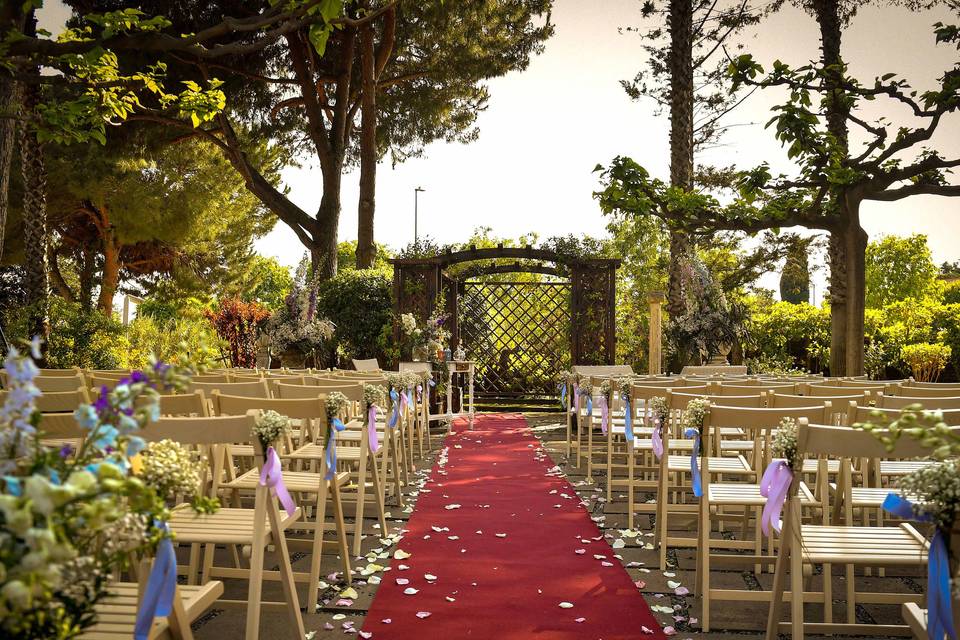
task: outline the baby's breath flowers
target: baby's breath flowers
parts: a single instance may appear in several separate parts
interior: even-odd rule
[[[334,391],[327,394],[325,404],[328,422],[341,417],[345,414],[349,405],[349,399],[342,392]]]
[[[403,373],[392,372],[386,375],[386,382],[390,389],[394,389],[398,390],[403,388],[404,380]]]
[[[898,484],[898,492],[912,502],[916,511],[927,516],[942,530],[948,531],[952,528],[960,513],[960,458],[954,458],[949,460],[933,463],[902,477]]]
[[[364,401],[367,409],[374,405],[382,407],[384,406],[387,394],[385,387],[378,385],[372,385],[364,384]]]
[[[788,417],[784,417],[781,421],[776,431],[774,432],[771,444],[771,451],[774,458],[780,458],[785,460],[791,470],[796,471],[800,469],[802,462],[800,454],[798,450],[798,429],[796,421]]]
[[[655,421],[662,427],[666,426],[669,422],[670,408],[666,398],[661,396],[655,396],[650,399],[649,404],[650,410]]]
[[[695,429],[699,432],[701,430],[709,405],[709,401],[704,398],[695,398],[690,400],[683,414],[681,423],[681,427],[684,432],[688,429]]]
[[[215,498],[206,497],[202,493],[203,475],[206,459],[198,453],[190,450],[179,443],[167,439],[149,443],[141,453],[139,477],[148,485],[154,488],[162,499],[169,500],[178,497],[188,500],[192,508],[199,513],[214,513],[219,507],[219,501]]]
[[[252,435],[258,438],[265,450],[291,431],[291,422],[289,418],[278,413],[272,410],[268,410],[261,413],[258,417],[252,431]]]

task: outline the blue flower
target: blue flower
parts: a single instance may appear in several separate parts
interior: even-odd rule
[[[79,424],[84,430],[91,431],[96,427],[99,422],[99,417],[93,406],[85,404],[78,407],[74,414]]]
[[[41,351],[41,347],[42,341],[39,335],[37,335],[32,338],[30,345],[31,354],[34,359],[38,360],[42,357]]]
[[[93,442],[94,446],[100,449],[104,449],[114,444],[119,433],[117,429],[111,425],[107,424],[108,425],[102,425],[96,433],[96,438]]]
[[[8,494],[18,497],[22,496],[22,489],[21,480],[18,478],[10,476],[4,476],[3,479],[5,483]]]
[[[127,446],[127,456],[132,457],[138,454],[146,447],[146,443],[144,439],[138,436],[131,436],[128,441]]]

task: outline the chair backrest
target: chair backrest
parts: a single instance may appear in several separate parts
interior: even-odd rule
[[[98,389],[105,387],[112,389],[118,384],[120,380],[124,378],[128,375],[115,377],[98,374],[87,374],[87,383],[91,388],[100,390]]]
[[[670,390],[670,396],[671,406],[675,408],[685,408],[690,401],[695,398],[701,398],[709,400],[712,405],[719,405],[727,407],[740,407],[761,408],[766,406],[766,396],[763,394],[758,394],[735,396],[692,394],[687,393],[682,389]]]
[[[226,383],[231,382],[231,374],[225,372],[221,373],[215,373],[197,374],[191,377],[194,382],[219,383]]]
[[[222,394],[218,391],[214,391],[211,396],[215,415],[242,415],[252,410],[263,411],[272,410],[291,419],[309,419],[326,418],[326,407],[325,396],[318,395],[311,398],[290,398],[284,399],[262,398],[255,398]],[[325,423],[325,419],[320,422]]]
[[[691,387],[683,388],[682,391],[671,389],[666,389],[662,395],[666,397],[671,409],[685,409],[690,400],[697,397],[706,397],[709,393],[709,387],[703,386],[701,387]]]
[[[902,383],[902,380],[892,381],[873,381],[861,379],[842,379],[834,381],[836,385],[842,387],[853,387],[859,389],[883,389],[892,384],[895,385]]]
[[[368,372],[379,372],[381,368],[377,359],[376,358],[368,359],[358,359],[354,358],[352,361],[355,371]]]
[[[960,388],[954,387],[931,387],[909,386],[900,386],[893,395],[902,395],[916,398],[921,397],[931,398],[942,397],[953,397],[960,396]]]
[[[631,366],[627,365],[575,365],[570,369],[575,373],[585,376],[633,376],[634,372]]]
[[[875,388],[851,387],[853,386],[844,387],[828,385],[814,384],[808,385],[802,385],[800,390],[803,395],[816,396],[844,396],[859,395],[860,392],[873,396],[875,391],[882,391],[883,387]]]
[[[877,396],[876,405],[879,408],[902,409],[908,406],[917,404],[921,405],[926,410],[949,410],[960,409],[960,389],[955,390],[958,395],[953,397],[942,397],[938,396],[930,397],[890,396],[881,394]],[[913,388],[905,388],[904,391],[908,391]]]
[[[79,374],[71,376],[58,375],[56,376],[38,376],[34,378],[34,384],[41,392],[64,392],[71,391],[76,392],[79,388],[87,386],[83,375]],[[113,385],[116,381],[111,381]]]
[[[242,396],[254,398],[269,398],[269,388],[265,380],[260,379],[245,382],[219,383],[191,382],[188,388],[189,392],[202,391],[208,398],[215,391],[234,396]]]
[[[872,434],[862,429],[822,425],[811,423],[807,420],[800,420],[798,431],[798,449],[801,454],[809,454],[813,456],[831,456],[843,458],[919,458],[928,456],[932,450],[910,436],[903,436],[896,441],[894,448],[890,450]],[[952,428],[954,434],[960,434],[960,428]]]
[[[40,368],[37,375],[46,377],[61,376],[75,376],[82,371],[75,367],[74,368],[60,369]]]
[[[317,398],[335,391],[342,392],[351,402],[362,402],[364,384],[360,382],[344,381],[337,383],[332,383],[324,381],[317,385],[297,385],[282,383],[278,383],[275,388],[277,398],[282,399],[313,398]]]
[[[935,382],[918,382],[911,378],[902,382],[902,386],[908,388],[954,389],[960,391],[960,382],[949,383]]]
[[[102,378],[108,378],[118,380],[131,375],[131,370],[118,370],[87,370],[83,372],[89,376],[94,376]]]
[[[681,375],[730,375],[738,375],[743,376],[747,375],[747,367],[740,365],[705,365],[699,366],[689,365],[683,367],[681,371]]]
[[[197,390],[189,393],[173,395],[160,395],[159,400],[160,413],[164,416],[174,416],[187,417],[192,416],[205,417],[209,417],[209,406],[204,391]]]
[[[432,364],[428,362],[400,362],[398,370],[401,372],[415,372],[419,373],[432,372]]]
[[[792,393],[795,389],[795,385],[791,384],[755,384],[751,385],[731,384],[726,383],[718,384],[714,383],[712,386],[713,395],[728,396],[741,396],[757,394],[765,394],[770,390],[780,391],[784,393]]]
[[[850,401],[866,406],[871,400],[871,396],[863,394],[852,394],[840,396],[806,396],[787,394],[773,390],[768,392],[768,407],[775,408],[807,407],[820,405],[828,401],[832,402],[835,412],[837,407],[841,407],[844,412]]]
[[[850,404],[848,411],[847,425],[854,425],[858,423],[871,422],[878,419],[871,414],[875,413],[889,421],[893,421],[897,419],[901,416],[901,409],[857,406]],[[952,409],[939,412],[944,423],[949,426],[960,425],[960,409]]]
[[[46,392],[35,400],[37,410],[43,413],[50,413],[73,412],[82,404],[90,404],[90,396],[85,386],[72,391]],[[0,391],[0,406],[5,403],[8,391]]]

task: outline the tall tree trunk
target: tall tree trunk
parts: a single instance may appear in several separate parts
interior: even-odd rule
[[[49,331],[49,287],[47,263],[48,253],[47,217],[46,212],[46,174],[43,155],[43,147],[32,127],[26,121],[19,129],[21,160],[24,188],[23,216],[24,232],[24,257],[26,298],[30,311],[28,330],[32,336],[39,336],[44,339],[44,345]],[[22,100],[22,113],[28,121],[36,121],[39,98],[38,84],[26,84],[21,88]],[[27,31],[35,33],[35,20],[32,13],[27,22]],[[39,68],[33,67],[24,70],[28,73],[39,74]]]
[[[848,196],[844,206],[847,221],[846,244],[846,267],[847,285],[845,351],[845,375],[852,376],[862,375],[864,371],[864,353],[865,277],[865,254],[869,236],[860,224],[859,201]]]
[[[86,311],[90,312],[93,302],[94,272],[95,272],[96,252],[89,244],[84,244],[78,253],[80,263],[79,278],[79,295],[81,307]]]
[[[13,157],[13,151],[16,145],[18,123],[17,119],[20,113],[21,99],[19,83],[3,74],[0,78],[0,257],[2,257],[5,238],[5,230],[9,207],[9,182]],[[0,10],[0,29],[23,29],[23,18],[19,10],[22,3],[14,2],[5,2]]]
[[[856,237],[860,234],[852,229],[848,220],[844,217],[839,227],[831,231],[830,246],[831,351],[830,362],[830,373],[835,376],[856,375],[846,367],[852,355],[848,351],[854,341],[849,337],[851,312],[857,307],[863,308],[847,281],[855,275],[848,270],[853,258],[848,254],[856,245]],[[840,87],[843,78],[842,43],[842,18],[839,0],[812,0],[811,5],[814,11],[820,32],[822,63],[826,71],[824,82],[827,90],[825,104],[827,127],[839,152],[845,157],[848,150],[848,137],[847,116],[850,109],[841,98],[843,91]],[[833,201],[832,205],[844,216],[848,212],[845,203]],[[863,322],[861,312],[860,327]],[[859,357],[862,363],[862,352]]]
[[[358,240],[356,252],[357,269],[368,269],[373,267],[376,251],[374,231],[376,171],[378,158],[376,126],[377,122],[374,29],[371,24],[363,29],[361,36],[361,52],[362,64],[360,162],[360,175],[358,213]]]
[[[342,156],[336,166],[322,167],[323,185],[323,194],[317,216],[317,232],[313,239],[313,244],[310,248],[312,273],[316,277],[322,280],[327,280],[336,275],[338,267],[338,227],[341,210],[341,184],[343,161]]]
[[[113,312],[113,300],[119,285],[120,255],[120,248],[117,242],[116,237],[105,211],[101,208],[104,217],[103,248],[104,261],[97,309],[107,317],[111,317]]]
[[[671,0],[669,11],[669,25],[671,44],[669,56],[670,76],[670,114],[671,118],[670,145],[671,158],[670,167],[671,185],[689,190],[693,188],[693,107],[694,97],[692,49],[693,9],[691,0]],[[676,317],[683,313],[684,304],[681,280],[680,262],[691,250],[689,238],[686,234],[674,231],[671,235],[668,292],[666,309],[671,316]]]

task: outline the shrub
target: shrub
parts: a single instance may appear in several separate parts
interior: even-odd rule
[[[258,330],[270,316],[270,312],[258,303],[247,302],[234,298],[221,299],[216,311],[208,311],[204,314],[212,324],[218,336],[228,344],[231,366],[252,368],[256,363]]]
[[[217,347],[226,348],[226,344],[219,339],[214,328],[207,319],[176,318],[160,322],[149,316],[139,315],[127,328],[127,336],[130,345],[128,366],[132,368],[142,368],[148,365],[150,355],[154,353],[161,361],[170,362],[176,357],[185,355],[197,364],[209,367],[216,365],[211,350]]]
[[[960,303],[960,280],[956,280],[948,283],[944,286],[943,303],[947,305]]]
[[[829,360],[830,330],[830,314],[828,308],[814,306],[806,303],[796,304],[779,302],[759,308],[753,304],[748,322],[748,331],[750,342],[746,350],[746,357],[758,363],[765,362],[787,370],[798,369],[817,372],[826,367]]]
[[[337,356],[344,364],[353,358],[379,358],[384,366],[389,357],[385,336],[392,336],[392,332],[385,329],[392,327],[392,281],[389,274],[382,270],[347,270],[320,284],[317,296],[317,313],[331,320],[336,326],[333,341]]]
[[[129,343],[126,338],[124,326],[115,317],[108,317],[97,311],[86,311],[78,304],[69,302],[58,296],[52,296],[50,302],[50,325],[47,366],[53,368],[67,368],[75,366],[96,369],[128,368]],[[24,307],[10,312],[8,339],[13,343],[20,339],[28,339],[27,314]]]
[[[941,344],[917,343],[904,346],[901,352],[901,357],[910,369],[915,380],[922,382],[929,382],[936,381],[950,359],[951,353],[951,347]]]

